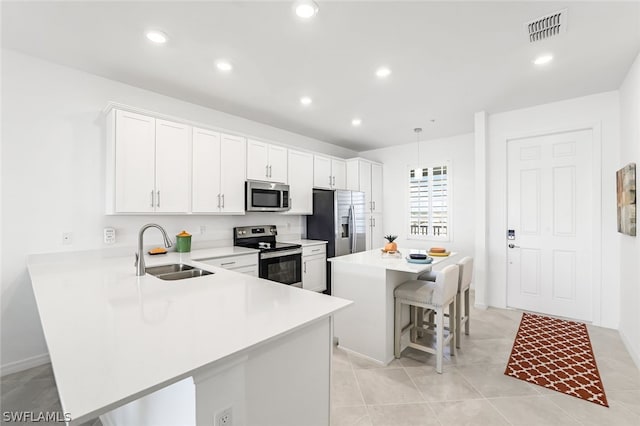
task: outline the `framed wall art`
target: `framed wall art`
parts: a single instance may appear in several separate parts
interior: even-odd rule
[[[618,232],[632,236],[636,236],[636,175],[636,163],[631,163],[616,172],[617,191],[617,222]]]

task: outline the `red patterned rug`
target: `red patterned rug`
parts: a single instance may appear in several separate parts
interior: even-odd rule
[[[608,407],[606,396],[594,356],[586,325],[581,323],[524,313],[515,339],[510,358],[506,367],[505,374],[540,386]]]

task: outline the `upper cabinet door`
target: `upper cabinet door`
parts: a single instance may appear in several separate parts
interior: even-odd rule
[[[313,213],[313,154],[288,150],[288,171],[290,191],[290,209],[286,214],[291,214],[304,215]]]
[[[247,179],[253,180],[269,181],[269,162],[268,158],[269,150],[268,144],[263,142],[249,139],[247,142]]]
[[[221,161],[220,165],[221,181],[220,189],[221,197],[221,212],[229,214],[245,214],[245,201],[246,151],[246,142],[245,138],[237,136],[221,134]]]
[[[287,183],[287,165],[288,161],[287,156],[287,149],[283,147],[275,145],[268,145],[268,153],[269,181],[283,183]]]
[[[331,160],[332,180],[332,189],[346,189],[346,161],[343,160],[333,159]]]
[[[155,207],[155,119],[144,115],[117,110],[115,125],[115,191],[115,213],[153,212]]]
[[[332,179],[333,177],[331,173],[331,160],[330,158],[317,155],[314,155],[314,173],[313,186],[318,188],[331,189],[332,187]]]
[[[371,193],[372,211],[376,213],[382,213],[383,199],[382,201],[383,193],[383,166],[380,164],[371,164]]]
[[[194,127],[193,132],[193,155],[192,178],[192,211],[195,213],[216,213],[220,211],[220,179],[221,175],[219,166],[221,163],[220,154],[221,150],[220,145],[220,133]]]
[[[188,213],[191,202],[191,167],[190,150],[191,128],[187,125],[156,119],[156,196],[155,203],[157,212],[176,213]]]
[[[365,196],[365,207],[366,211],[372,210],[373,203],[371,202],[372,198],[371,189],[371,176],[372,164],[368,162],[359,160],[359,191],[364,192]]]

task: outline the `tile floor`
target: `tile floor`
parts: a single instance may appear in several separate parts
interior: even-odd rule
[[[514,379],[503,374],[521,316],[519,312],[499,309],[472,310],[471,336],[464,336],[457,357],[446,357],[442,376],[435,372],[435,356],[410,349],[404,351],[401,358],[383,367],[338,348],[334,349],[331,426],[360,425],[445,425],[449,426],[470,425],[608,425],[640,425],[640,373],[626,351],[617,331],[589,326],[589,333],[610,406],[606,408]],[[61,409],[51,368],[49,364],[3,377],[1,381],[1,411],[52,411]],[[103,426],[98,419],[84,426]]]
[[[521,312],[497,309],[479,310],[473,309],[471,313],[471,335],[462,337],[462,346],[455,357],[445,357],[443,375],[435,373],[435,356],[409,348],[404,351],[401,358],[384,367],[338,348],[334,349],[334,366],[332,388],[332,426],[371,425],[397,426],[404,425],[443,425],[451,426],[474,425],[540,425],[627,425],[640,426],[640,372],[631,359],[616,330],[587,326],[610,407],[606,408],[503,375],[520,320]]]

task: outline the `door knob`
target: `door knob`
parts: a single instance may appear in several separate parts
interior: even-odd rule
[[[514,244],[509,244],[508,247],[513,249],[514,248],[519,248],[521,247]]]

